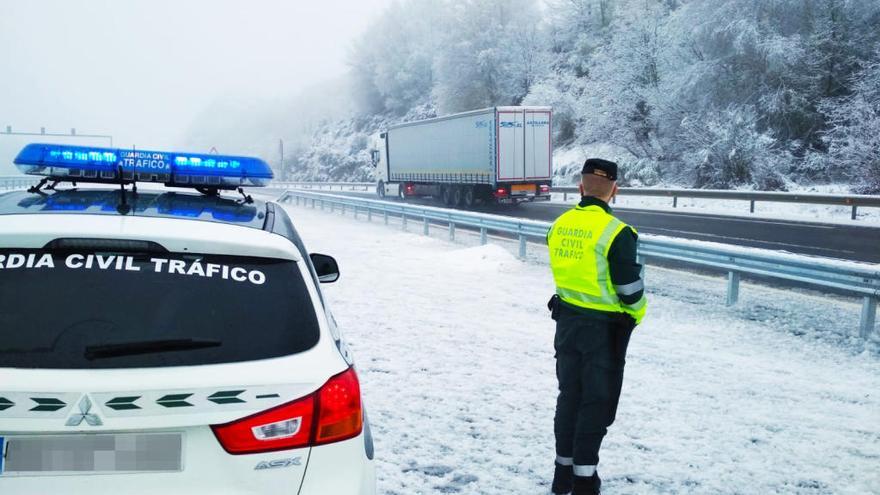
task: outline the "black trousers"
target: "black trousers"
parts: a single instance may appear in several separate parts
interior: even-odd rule
[[[634,325],[632,319],[623,315],[618,318],[607,318],[603,315],[594,316],[563,307],[558,311],[555,341],[557,378],[559,383],[559,392],[554,423],[557,456],[573,458],[575,465],[596,465],[599,461],[599,449],[609,426],[614,422],[622,386],[626,351]]]

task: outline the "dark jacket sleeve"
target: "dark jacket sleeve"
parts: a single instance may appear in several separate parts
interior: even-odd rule
[[[642,267],[637,261],[637,235],[632,228],[627,227],[619,233],[610,247],[608,257],[611,280],[620,299],[624,304],[633,304],[639,301],[644,293],[644,286],[641,276]]]

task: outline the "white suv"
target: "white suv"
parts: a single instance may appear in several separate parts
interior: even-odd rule
[[[319,283],[338,279],[338,267],[329,256],[308,253],[285,212],[273,203],[221,196],[216,176],[185,174],[169,165],[167,176],[124,166],[124,150],[96,150],[119,166],[117,175],[97,171],[100,182],[120,181],[124,186],[21,191],[0,195],[0,494],[154,494],[158,493],[367,495],[376,493],[372,440],[350,354],[322,298]],[[53,163],[49,152],[71,147],[40,145],[39,160],[23,151],[16,163],[51,180],[69,181],[89,175],[91,163],[64,162],[64,153]],[[199,184],[201,192],[125,191],[125,184],[151,177],[168,185]],[[179,163],[196,155],[166,154],[162,162]],[[241,176],[256,174],[254,166],[243,166]]]

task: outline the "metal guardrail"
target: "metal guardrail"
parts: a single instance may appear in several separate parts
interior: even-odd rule
[[[694,189],[661,189],[639,188],[621,188],[618,194],[622,196],[672,197],[673,207],[677,207],[678,198],[688,198],[734,200],[748,201],[750,205],[750,213],[755,213],[755,202],[773,202],[794,203],[818,205],[845,206],[851,206],[851,219],[856,221],[859,207],[880,207],[880,196],[864,195],[840,195],[805,193],[722,190]],[[552,188],[552,192],[563,193],[566,201],[568,194],[579,194],[578,187],[565,187],[557,186]]]
[[[321,190],[325,188],[332,191],[334,187],[338,190],[362,190],[367,191],[374,190],[378,185],[374,182],[323,182],[301,181],[276,181],[271,182],[271,187],[292,188],[314,189]]]
[[[673,207],[677,207],[678,198],[695,198],[750,201],[750,212],[754,214],[756,202],[779,202],[839,206],[851,206],[851,219],[856,220],[859,207],[880,207],[880,196],[864,195],[838,195],[803,193],[686,189],[620,188],[619,195],[627,196],[669,197],[673,199]],[[369,191],[375,188],[376,184],[372,182],[319,182],[297,181],[272,181],[273,187],[314,189],[321,190],[358,190]],[[27,176],[0,176],[0,190],[18,189],[32,185],[36,180]],[[569,194],[579,194],[578,188],[569,186],[556,186],[550,191],[563,194],[567,202]]]
[[[620,188],[619,195],[624,196],[671,197],[673,207],[677,207],[678,198],[713,199],[749,201],[750,213],[754,213],[756,202],[775,202],[838,206],[851,206],[851,219],[856,220],[859,207],[873,207],[880,208],[880,196],[866,195],[841,195],[800,193],[722,190],[694,189],[661,189],[639,188]],[[277,181],[272,184],[282,187],[313,189],[363,190],[368,191],[374,189],[377,184],[370,182],[285,182]],[[569,194],[580,194],[577,186],[553,186],[551,192],[563,194],[563,199],[567,202]]]
[[[38,182],[38,178],[27,176],[0,176],[0,190],[10,190],[26,188]]]
[[[643,234],[639,243],[639,258],[656,259],[680,262],[727,273],[727,306],[738,303],[741,275],[754,275],[801,283],[820,288],[832,289],[861,297],[863,301],[859,327],[859,336],[867,340],[874,328],[878,303],[880,299],[880,266],[746,248],[730,247],[697,241],[673,239]],[[407,229],[408,219],[421,220],[423,233],[429,234],[432,222],[446,224],[450,241],[454,240],[456,227],[479,229],[481,244],[486,244],[489,231],[514,235],[519,243],[519,257],[525,259],[528,239],[544,243],[551,223],[456,210],[335,195],[303,190],[287,190],[278,201],[332,209],[339,208],[344,214],[348,208],[356,216],[363,212],[370,221],[375,213],[381,215],[387,225],[390,216],[401,218],[402,229]]]

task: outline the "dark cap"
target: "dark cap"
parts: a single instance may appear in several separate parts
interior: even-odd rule
[[[606,160],[595,158],[590,158],[585,161],[582,171],[582,174],[592,174],[607,178],[609,180],[613,181],[617,180],[618,167],[616,163]]]

